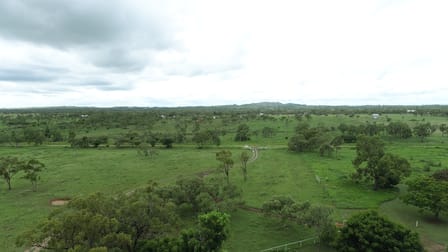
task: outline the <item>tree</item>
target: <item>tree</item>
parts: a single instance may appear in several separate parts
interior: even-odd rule
[[[397,185],[400,181],[402,177],[406,177],[410,175],[411,171],[409,162],[405,159],[398,156],[392,154],[386,153],[379,161],[377,169],[374,171],[373,178],[375,182],[375,188],[388,188]]]
[[[10,139],[15,145],[15,147],[18,147],[19,143],[23,141],[24,141],[23,137],[18,133],[14,130],[12,131],[11,132]]]
[[[226,211],[231,211],[241,204],[241,190],[234,185],[228,184],[224,182],[224,179],[213,177],[206,180],[202,178],[194,177],[196,178],[183,178],[176,181],[176,185],[159,188],[156,192],[160,197],[168,201],[174,202],[178,207],[178,212],[182,215],[205,213],[213,210]]]
[[[334,147],[334,149],[337,157],[338,151],[341,147],[340,147],[344,142],[344,137],[341,135],[335,137],[331,140],[330,144]]]
[[[73,144],[73,143],[76,137],[76,133],[72,128],[71,130],[69,130],[68,137],[68,141],[72,146]]]
[[[271,137],[275,135],[275,129],[270,127],[264,127],[262,130],[262,136],[266,138]]]
[[[237,129],[236,135],[235,137],[235,141],[246,141],[250,140],[249,130],[250,131],[248,124],[240,124]]]
[[[420,138],[421,142],[423,142],[425,138],[430,136],[432,132],[432,128],[430,123],[427,123],[423,124],[418,124],[418,125],[414,127],[414,134],[418,137]]]
[[[443,124],[439,125],[439,130],[441,131],[442,135],[443,136],[444,136],[448,135],[448,126],[446,124]]]
[[[241,168],[243,173],[244,179],[245,182],[247,179],[247,164],[250,158],[250,156],[248,152],[247,151],[243,151],[240,156]]]
[[[419,208],[421,212],[426,210],[432,212],[437,219],[441,212],[448,211],[448,181],[444,181],[438,180],[433,177],[429,176],[421,176],[414,179],[407,181],[406,183],[408,186],[407,194],[402,197],[403,202],[407,204],[413,205]]]
[[[323,155],[331,156],[332,154],[335,150],[335,148],[329,143],[326,143],[322,144],[319,148],[320,157],[321,156],[325,156]]]
[[[173,137],[167,135],[161,138],[163,139],[160,140],[163,145],[167,148],[172,148],[173,146],[174,141]]]
[[[373,180],[375,190],[382,188],[386,188],[391,187],[399,183],[400,179],[404,176],[408,176],[410,173],[410,164],[406,159],[390,154],[384,154],[384,143],[378,137],[360,136],[358,139],[356,146],[357,157],[353,161],[356,171],[353,175],[354,179],[359,180],[363,178],[366,180]]]
[[[217,145],[217,146],[220,145],[220,139],[217,131],[214,131],[208,130],[206,131],[197,131],[194,135],[192,139],[192,141],[196,143],[198,148],[200,149],[204,147],[206,144],[211,143]]]
[[[11,185],[11,181],[15,174],[16,175],[23,167],[24,163],[17,158],[18,157],[12,157],[9,156],[5,157],[0,157],[0,176],[2,176],[8,186],[8,190],[12,189]]]
[[[158,153],[153,146],[152,148],[149,144],[145,143],[141,143],[138,147],[138,154],[142,155],[142,156],[151,158],[159,154]]]
[[[280,218],[284,225],[293,222],[297,224],[315,228],[321,241],[326,244],[332,243],[336,234],[336,230],[331,217],[333,210],[330,208],[322,206],[313,206],[308,202],[300,203],[295,201],[289,197],[281,196],[277,196],[263,203],[262,207],[262,211],[265,215]]]
[[[379,216],[377,212],[371,211],[369,212],[360,213],[351,217],[340,231],[336,245],[337,251],[354,251],[358,252],[383,251],[398,251],[417,252],[424,251],[422,245],[420,244],[418,234],[407,229],[400,225],[396,224],[381,216]]]
[[[25,174],[22,178],[29,180],[32,184],[33,191],[37,191],[37,184],[40,179],[40,172],[42,172],[45,167],[45,165],[37,160],[35,159],[31,159],[24,164],[22,168]]]
[[[154,192],[155,185],[151,185],[145,190],[138,190],[128,195],[121,195],[110,197],[100,193],[93,194],[85,198],[78,198],[71,200],[67,207],[53,212],[46,221],[30,232],[25,233],[17,240],[17,245],[42,244],[43,239],[48,241],[42,248],[57,251],[88,251],[93,248],[106,247],[110,251],[139,251],[146,241],[160,238],[165,236],[176,229],[177,217],[174,211],[174,205],[162,199]]]
[[[227,214],[215,211],[205,214],[198,216],[199,222],[198,227],[200,235],[200,240],[204,251],[218,251],[222,244],[227,238],[229,234],[228,225],[230,221],[230,216]]]
[[[45,136],[41,130],[29,127],[24,129],[24,139],[29,143],[33,143],[36,145],[41,145],[45,139]]]
[[[217,153],[216,154],[216,160],[217,160],[221,162],[221,168],[222,168],[227,180],[227,183],[229,183],[229,172],[232,167],[234,163],[233,159],[232,158],[232,153],[228,150],[223,150]]]
[[[221,248],[224,241],[228,238],[229,234],[228,225],[230,221],[230,215],[216,211],[213,211],[208,213],[200,215],[198,218],[198,227],[195,229],[190,229],[182,232],[180,242],[179,251],[191,251],[204,252],[208,251],[213,252],[217,251]]]
[[[288,142],[288,149],[295,152],[299,152],[314,151],[318,149],[321,145],[328,141],[328,137],[325,133],[326,129],[321,127],[311,128],[305,123],[299,123],[296,127],[295,132],[296,130],[296,135],[290,138]]]
[[[434,172],[432,175],[433,178],[440,181],[448,181],[448,169],[444,168],[446,169],[439,170]]]
[[[403,122],[392,122],[388,124],[386,128],[387,133],[392,136],[404,139],[409,138],[412,136],[412,131],[408,124]]]

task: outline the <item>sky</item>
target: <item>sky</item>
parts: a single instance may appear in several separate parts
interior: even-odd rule
[[[448,0],[317,0],[309,1],[294,0],[258,1],[172,0],[0,0],[0,108],[59,106],[137,106],[148,107],[241,104],[257,102],[277,102],[316,105],[403,105],[448,104]]]

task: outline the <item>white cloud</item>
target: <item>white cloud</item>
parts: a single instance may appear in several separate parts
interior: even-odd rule
[[[446,103],[448,75],[448,36],[445,31],[448,27],[448,3],[442,0],[364,1],[347,0],[339,1],[322,0],[312,1],[230,1],[220,2],[200,0],[186,2],[180,1],[109,1],[61,3],[55,0],[41,0],[32,2],[6,0],[2,4],[0,34],[0,107],[47,106],[53,105],[142,106],[198,105],[277,101],[313,104],[421,104]],[[19,18],[19,10],[28,14],[28,19]],[[53,15],[55,8],[65,15]]]

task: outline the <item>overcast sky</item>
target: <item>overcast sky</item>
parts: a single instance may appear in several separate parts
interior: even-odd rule
[[[251,1],[173,0],[0,0],[0,107],[72,106],[169,106],[235,104],[268,101],[331,105],[390,104],[448,104],[448,0],[364,0]]]

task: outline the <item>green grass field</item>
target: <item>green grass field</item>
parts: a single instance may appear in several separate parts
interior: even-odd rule
[[[50,205],[50,200],[56,198],[69,198],[89,194],[98,191],[113,194],[130,191],[145,186],[150,180],[165,185],[173,183],[181,176],[194,176],[205,171],[217,171],[218,163],[215,159],[215,153],[222,149],[230,149],[235,159],[235,165],[230,174],[230,181],[242,187],[245,204],[252,207],[260,207],[266,200],[279,195],[290,196],[295,200],[336,207],[335,218],[339,222],[348,218],[352,213],[365,209],[378,209],[389,218],[417,231],[426,239],[442,244],[448,244],[448,218],[443,217],[441,222],[435,222],[425,214],[418,213],[415,208],[406,205],[395,199],[400,193],[399,189],[373,191],[371,184],[356,184],[349,179],[349,175],[354,171],[351,161],[355,157],[354,144],[345,144],[334,157],[321,157],[316,153],[291,153],[286,150],[287,138],[292,135],[296,122],[291,118],[291,122],[254,120],[247,123],[252,129],[261,129],[266,126],[278,129],[278,133],[271,138],[264,138],[260,135],[252,137],[251,141],[239,143],[233,141],[234,134],[229,131],[223,139],[221,146],[198,149],[191,142],[176,146],[172,149],[158,149],[158,155],[152,158],[145,158],[137,154],[136,149],[118,149],[113,147],[94,149],[74,149],[60,145],[29,146],[16,148],[7,146],[0,147],[0,156],[12,155],[27,158],[36,158],[46,164],[47,169],[41,174],[42,178],[37,192],[32,192],[31,185],[28,181],[15,177],[12,182],[13,190],[7,191],[3,179],[0,183],[0,228],[3,232],[0,236],[0,251],[23,251],[23,248],[15,248],[14,242],[17,235],[41,222],[55,207]],[[280,227],[277,222],[256,212],[240,210],[232,213],[231,236],[223,248],[229,251],[257,251],[278,245],[307,238],[313,236],[313,231],[307,228],[294,226]],[[431,172],[448,166],[448,146],[444,138],[437,133],[422,143],[416,138],[406,140],[386,139],[386,150],[409,159],[415,174],[429,173],[422,168],[430,161],[441,166],[430,166]],[[248,164],[248,181],[244,182],[237,158],[246,144],[267,147],[259,151],[257,160]],[[343,115],[330,115],[328,116],[313,116],[309,122],[313,125],[323,124],[336,127],[342,121],[349,123],[361,123],[372,120],[370,116],[351,117]],[[410,123],[424,119],[436,123],[444,123],[445,117],[423,117],[411,115],[388,115],[393,120],[404,120]],[[98,129],[85,134],[94,135],[106,134],[110,131],[115,135],[121,132],[116,129]],[[307,246],[300,251],[316,251],[316,247]],[[420,226],[415,229],[415,220],[420,220]],[[325,247],[319,251],[331,251]],[[387,120],[382,116],[380,122]],[[154,126],[162,128],[162,124]]]

